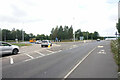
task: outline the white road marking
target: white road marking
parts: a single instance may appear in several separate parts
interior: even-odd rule
[[[71,49],[73,48],[68,48]]]
[[[71,46],[74,47],[76,47],[76,45]]]
[[[36,58],[36,59],[41,57],[43,56],[39,56],[37,57]]]
[[[24,60],[23,62],[26,62],[34,59],[41,58],[43,56],[38,56],[38,57],[31,59]]]
[[[14,62],[12,57],[8,57],[10,58],[10,64],[13,64]]]
[[[32,59],[33,59],[35,58],[30,55],[26,53],[23,53]]]
[[[53,53],[53,51],[47,50],[46,51]]]
[[[45,56],[45,55],[37,51],[33,51],[43,56]]]
[[[28,59],[26,60],[22,61],[25,62],[32,60],[33,59]]]
[[[96,54],[106,54],[105,50],[101,50]]]
[[[103,48],[105,46],[98,46],[98,48]]]
[[[103,52],[106,50],[101,50]]]
[[[71,71],[66,74],[68,75],[65,75],[64,79],[66,79],[77,67],[89,56],[96,48],[96,47],[93,49],[81,60],[79,62],[76,66],[75,64],[75,67],[74,67],[70,70]]]
[[[63,50],[60,50],[56,52],[61,52]]]

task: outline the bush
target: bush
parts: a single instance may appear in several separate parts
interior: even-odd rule
[[[120,71],[120,55],[117,54],[120,53],[120,46],[119,48],[120,44],[120,39],[117,40],[111,41],[111,50],[114,54],[114,58],[116,62],[119,67],[118,71]]]

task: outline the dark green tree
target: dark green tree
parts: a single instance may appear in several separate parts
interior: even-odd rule
[[[61,25],[58,29],[58,33],[57,34],[58,39],[61,39],[59,40],[63,39],[64,34],[63,33],[63,27]]]
[[[80,37],[83,36],[83,32],[82,34],[81,29],[77,29],[79,30],[75,31],[75,35],[78,40],[80,40]]]
[[[96,39],[94,40],[98,39],[99,35],[99,34],[96,30],[93,34],[93,39]]]
[[[120,20],[119,18],[117,25],[116,23],[116,27],[118,31],[119,34],[120,32]]]
[[[68,31],[68,37],[71,41],[73,38],[73,29],[72,24]]]

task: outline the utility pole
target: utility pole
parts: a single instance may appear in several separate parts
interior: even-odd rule
[[[75,43],[75,30],[74,32],[74,36],[73,34],[74,41]],[[73,25],[74,27],[74,23],[75,17],[73,17]]]
[[[118,19],[120,19],[120,0],[119,0],[118,5]]]
[[[118,69],[119,67],[118,79],[120,80],[120,43],[119,45],[120,41],[120,32],[118,35]],[[120,24],[119,22],[120,16],[120,0],[119,0],[118,5],[118,24]],[[119,25],[119,27],[120,27],[120,26]]]
[[[75,41],[75,31],[74,33],[74,43]]]
[[[22,40],[24,43],[24,32],[22,28]]]
[[[0,41],[2,41],[2,31],[0,27]]]
[[[88,31],[87,33],[87,41],[88,39]]]
[[[6,32],[5,30],[4,36],[4,40],[6,43]]]

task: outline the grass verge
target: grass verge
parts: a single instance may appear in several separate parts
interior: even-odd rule
[[[120,55],[118,55],[119,51],[120,53],[119,48],[118,46],[120,45],[120,38],[118,42],[118,40],[115,40],[111,41],[111,51],[113,52],[115,61],[116,61],[116,63],[118,66],[118,72],[120,72]]]
[[[22,44],[14,43],[11,45],[16,45],[20,47],[23,46],[31,46],[33,44]]]

